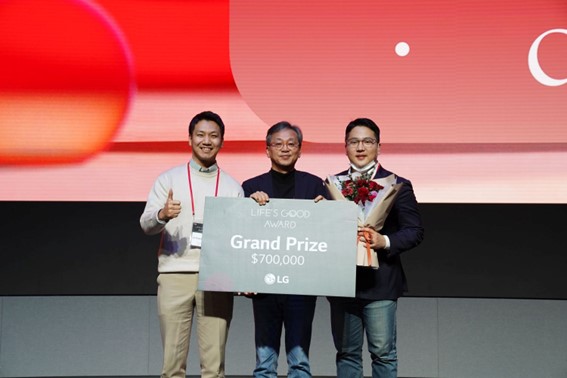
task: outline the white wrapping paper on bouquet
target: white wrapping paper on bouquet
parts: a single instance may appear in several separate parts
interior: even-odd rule
[[[367,201],[363,204],[359,202],[358,226],[361,227],[365,226],[374,228],[378,232],[382,229],[385,221],[390,212],[395,200],[401,189],[403,183],[396,183],[396,176],[393,174],[386,177],[371,180],[384,187],[377,192],[376,197],[371,201]],[[377,269],[379,268],[378,258],[375,251],[367,247],[365,242],[358,241],[357,246],[357,265]],[[342,183],[348,180],[352,180],[352,176],[344,175],[339,176],[329,175],[326,183],[330,196],[335,200],[348,200],[342,193]]]

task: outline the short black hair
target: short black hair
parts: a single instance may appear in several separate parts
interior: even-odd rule
[[[358,126],[362,126],[371,129],[374,133],[376,137],[378,143],[380,143],[380,130],[378,126],[375,122],[368,118],[357,118],[349,123],[346,128],[345,131],[345,142],[347,141],[348,135],[352,129]]]
[[[303,145],[302,144],[303,137],[301,129],[297,126],[293,125],[286,121],[282,121],[275,124],[268,129],[266,136],[266,145],[271,145],[272,135],[275,133],[284,130],[291,130],[295,132],[297,136],[299,146]]]
[[[195,128],[196,124],[203,120],[211,121],[216,123],[219,126],[221,134],[221,139],[224,139],[225,126],[220,116],[212,111],[204,111],[194,116],[189,125],[189,134],[191,137]]]

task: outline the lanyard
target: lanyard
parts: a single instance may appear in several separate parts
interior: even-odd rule
[[[188,179],[189,185],[190,195],[191,199],[192,211],[193,219],[195,215],[195,209],[193,193],[192,189],[191,176],[190,169],[190,165],[188,162],[187,164]],[[216,197],[218,193],[219,182],[220,176],[220,168],[217,168],[217,175],[216,179],[215,192],[214,196]]]

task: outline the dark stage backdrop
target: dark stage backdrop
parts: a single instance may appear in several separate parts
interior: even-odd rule
[[[567,282],[564,278],[567,267],[567,244],[565,234],[565,220],[567,216],[567,205],[503,204],[421,204],[420,208],[426,229],[425,241],[417,248],[403,255],[404,266],[409,282],[408,296],[421,297],[481,297],[504,298],[567,299]],[[139,227],[139,218],[145,204],[141,202],[0,202],[0,212],[4,220],[1,228],[0,249],[0,296],[29,295],[154,295],[156,291],[156,267],[159,236],[145,236]]]

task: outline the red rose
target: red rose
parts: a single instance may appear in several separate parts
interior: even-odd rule
[[[358,203],[362,202],[364,204],[366,201],[368,197],[369,192],[367,188],[365,187],[359,187],[357,193],[357,197],[355,198],[355,202]]]

